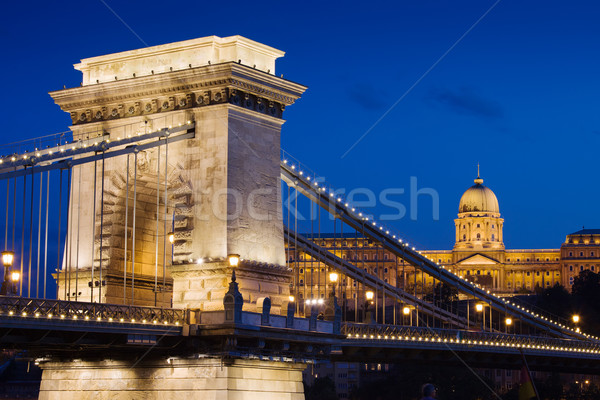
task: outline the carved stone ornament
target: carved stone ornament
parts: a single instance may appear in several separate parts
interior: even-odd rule
[[[149,103],[148,102],[145,106],[145,111],[148,112],[152,111],[152,105]]]
[[[130,108],[129,106],[128,113],[130,114],[134,114],[135,110],[135,109],[132,105]]]

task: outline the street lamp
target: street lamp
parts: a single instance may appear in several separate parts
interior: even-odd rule
[[[477,312],[482,314],[482,323],[481,328],[483,332],[485,329],[485,313],[483,312],[484,310],[484,303],[477,303],[475,307],[475,308]]]
[[[3,265],[5,268],[9,268],[12,267],[14,258],[14,252],[10,251],[3,251],[1,253]]]
[[[332,286],[332,296],[335,297],[335,292],[336,294],[335,287],[339,277],[338,273],[334,272],[330,272],[329,275],[329,281],[331,282]]]
[[[4,265],[4,279],[0,290],[0,294],[5,295],[9,294],[9,273],[14,261],[14,252],[6,250],[1,252],[3,267]]]
[[[576,314],[575,313],[572,317],[572,319],[575,324],[579,323],[580,319],[580,316]]]
[[[373,291],[370,290],[365,292],[365,296],[366,300],[364,308],[365,312],[365,322],[367,323],[371,323],[372,321],[372,314],[370,310],[369,309],[369,305],[373,304],[374,295]]]
[[[167,234],[169,242],[172,244],[174,244],[175,237],[174,232],[170,232]]]
[[[238,254],[229,254],[228,257],[229,265],[232,267],[237,267],[239,264],[240,259],[240,255]]]

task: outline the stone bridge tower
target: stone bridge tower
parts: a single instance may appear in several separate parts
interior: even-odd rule
[[[170,306],[178,307],[205,310],[221,308],[231,273],[227,254],[239,254],[242,260],[236,271],[246,308],[251,309],[258,298],[270,295],[275,313],[288,296],[291,273],[285,265],[280,177],[280,135],[284,108],[299,98],[306,87],[275,76],[275,60],[285,54],[281,51],[239,36],[223,37],[210,36],[191,40],[85,59],[74,67],[83,73],[82,86],[50,93],[56,103],[71,116],[74,139],[92,137],[106,132],[112,140],[190,122],[195,124],[195,137],[168,145],[155,148],[129,157],[130,167],[127,173],[127,157],[122,156],[74,167],[71,182],[68,239],[66,261],[58,275],[60,297],[64,297],[64,284],[69,287],[67,298],[71,300]],[[98,289],[92,295],[90,287],[92,262],[97,272],[102,264],[105,284],[100,298]],[[153,289],[157,273],[162,281],[163,262],[167,259],[166,292],[158,297]],[[173,253],[170,244],[166,245],[165,218],[167,230],[174,229]],[[135,232],[133,228],[133,207],[134,177],[137,189]],[[135,277],[134,290],[122,290]],[[168,193],[166,205],[164,199],[165,179]],[[135,255],[131,252],[135,235]]]

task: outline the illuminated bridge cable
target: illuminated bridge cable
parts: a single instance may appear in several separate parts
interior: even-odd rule
[[[156,194],[156,213],[155,254],[155,265],[154,288],[154,306],[157,307],[158,285],[158,267],[159,245],[159,228],[160,206],[160,167],[161,149],[162,148],[158,147],[157,152],[157,171]]]
[[[81,203],[81,192],[82,166],[80,165],[78,169],[78,186],[77,209],[77,233],[76,231],[77,239],[76,250],[75,273],[75,301],[78,301],[79,297],[79,286],[78,277],[79,265],[80,243],[80,235]]]
[[[129,191],[129,174],[130,156],[128,153],[126,156],[126,185],[125,192],[126,190],[125,199],[125,209],[124,232],[124,252],[123,275],[123,304],[127,304],[126,302],[127,280],[127,259],[128,237],[128,228],[129,224],[128,219],[128,213]]]
[[[39,298],[40,270],[40,259],[41,239],[42,217],[42,205],[43,183],[43,174],[40,174],[39,200],[38,224],[37,226],[38,230],[37,249],[36,275],[36,298]]]
[[[103,259],[104,227],[104,203],[105,169],[105,152],[103,148],[102,157],[102,173],[101,177],[102,179],[101,188],[100,211],[100,234],[99,257],[99,297],[98,302],[101,303],[102,301],[103,272]]]
[[[97,159],[94,159],[94,180],[93,187],[94,185],[93,193],[92,216],[91,226],[92,230],[91,235],[91,265],[90,298],[91,298],[90,302],[94,302],[94,288],[95,284],[94,280],[95,274],[95,247],[96,231],[95,227],[96,213],[97,182]]]
[[[57,239],[57,262],[56,266],[57,278],[59,277],[60,268],[61,266],[60,262],[61,236],[61,227],[62,207],[62,203],[63,171],[61,168],[59,176],[59,182],[58,205],[58,212]],[[60,279],[57,279],[56,291],[57,299],[59,296],[59,287]],[[66,284],[66,277],[63,269],[63,275]]]
[[[311,240],[284,227],[284,234],[288,237],[292,237],[296,238],[296,248],[301,250],[331,268],[336,269],[355,280],[360,281],[362,276],[362,281],[365,288],[368,286],[372,288],[385,287],[390,295],[398,301],[414,306],[418,306],[422,308],[424,312],[437,315],[439,319],[443,320],[455,326],[468,327],[468,323],[466,319],[454,314],[448,312],[409,294],[396,289],[388,283],[381,280],[377,276],[365,273],[363,269],[358,268],[328,251],[317,245],[311,245]],[[313,246],[317,249],[322,249],[321,251],[312,249]]]
[[[166,265],[167,243],[167,226],[168,204],[168,160],[169,138],[168,134],[165,138],[165,161],[164,174],[165,178],[164,189],[164,212],[163,235],[163,269],[162,296],[163,306],[166,302],[165,298],[166,294]]]
[[[72,254],[72,222],[73,214],[71,204],[72,199],[71,194],[72,167],[69,165],[67,181],[67,235],[65,238],[65,249],[66,261],[64,261],[66,268],[67,273],[65,275],[68,280],[68,294],[65,298],[65,300],[70,300],[71,290],[72,262],[71,258]],[[67,283],[65,283],[65,289],[67,289]]]
[[[22,213],[22,223],[21,227],[22,231],[21,240],[20,278],[19,283],[19,291],[18,295],[21,296],[23,295],[23,288],[24,274],[23,276],[24,268],[24,254],[25,232],[25,222],[26,200],[27,176],[28,175],[23,175],[23,190]],[[25,171],[27,168],[25,166]]]
[[[406,244],[399,238],[392,234],[380,224],[370,220],[364,227],[363,235],[368,238],[383,243],[385,250],[398,257],[402,258],[417,269],[431,276],[438,275],[447,284],[458,287],[459,293],[466,294],[483,302],[496,311],[507,308],[509,313],[530,327],[554,336],[599,340],[574,330],[549,319],[540,317],[527,309],[522,309],[480,287],[469,282],[434,262]],[[293,184],[297,190],[324,209],[335,215],[354,229],[359,229],[367,218],[347,206],[343,207],[343,203],[330,202],[327,187],[320,184],[316,186],[306,178],[309,174],[299,174],[301,164],[294,164],[288,161],[290,156],[286,155],[281,164],[281,177],[288,184]]]
[[[47,275],[48,247],[48,224],[49,208],[49,204],[50,196],[49,198],[50,190],[50,171],[47,171],[46,199],[45,229],[44,250],[44,264],[43,287],[43,298],[46,299],[47,279]]]
[[[131,305],[134,305],[134,295],[135,273],[135,259],[136,241],[135,243],[136,235],[136,213],[137,191],[137,158],[138,152],[134,152],[134,187],[133,202],[133,206],[132,237],[132,255],[131,270],[132,274],[131,279]]]

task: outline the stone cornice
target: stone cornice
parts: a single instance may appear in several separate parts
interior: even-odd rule
[[[129,79],[49,92],[56,102],[65,112],[71,112],[86,108],[110,105],[116,103],[137,100],[147,100],[157,97],[165,97],[172,96],[178,93],[189,93],[194,91],[221,88],[239,89],[245,92],[287,105],[292,104],[305,91],[306,87],[241,64],[229,62],[221,64],[202,66],[186,70],[163,73],[149,76],[135,77]]]

